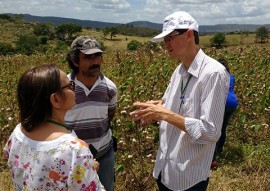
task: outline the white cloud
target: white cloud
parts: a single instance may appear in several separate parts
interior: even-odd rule
[[[130,5],[127,1],[123,0],[87,0],[92,6],[93,8],[102,9],[113,9],[111,10],[116,9],[116,10],[119,9],[126,9],[130,8]]]
[[[159,5],[159,1],[157,0],[146,0],[146,5],[149,6],[154,6]]]
[[[75,0],[56,0],[52,1],[42,0],[2,0],[0,3],[0,13],[26,13],[41,16],[55,16],[81,19],[120,23],[126,23],[134,21],[149,21],[157,23],[162,23],[164,18],[172,12],[181,10],[189,12],[198,22],[201,25],[224,24],[228,23],[232,24],[263,24],[270,23],[270,5],[269,0],[255,0],[251,1],[247,0]]]

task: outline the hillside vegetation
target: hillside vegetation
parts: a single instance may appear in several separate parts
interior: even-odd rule
[[[224,58],[228,60],[230,68],[236,79],[236,93],[239,100],[239,106],[228,127],[227,139],[223,153],[218,157],[219,167],[212,171],[208,191],[268,191],[270,187],[270,130],[269,126],[270,112],[270,44],[254,44],[254,36],[250,35],[244,36],[226,35],[229,46],[223,49],[215,49],[208,46],[210,36],[201,36],[201,45],[206,53],[214,58]],[[165,90],[173,71],[178,63],[169,60],[166,52],[160,46],[152,47],[147,44],[150,38],[135,37],[118,35],[112,40],[105,39],[99,31],[85,29],[79,34],[88,34],[98,37],[103,43],[106,49],[103,60],[102,71],[117,85],[119,96],[116,115],[112,124],[113,128],[113,134],[118,138],[118,150],[116,156],[116,191],[156,191],[156,185],[152,173],[156,153],[158,145],[158,126],[154,124],[144,127],[132,122],[129,112],[133,110],[132,104],[136,101],[143,101],[161,98]],[[23,72],[30,67],[44,63],[55,63],[64,71],[69,72],[65,58],[68,46],[57,52],[53,49],[57,42],[53,40],[48,42],[47,51],[29,55],[19,54],[4,56],[0,56],[0,132],[1,142],[0,147],[2,151],[5,143],[13,129],[18,122],[18,108],[16,98],[16,88],[18,79]],[[0,23],[10,27],[8,31],[0,27],[0,42],[8,42],[15,46],[19,29],[23,33],[31,33],[33,24],[27,23],[4,22]],[[4,153],[0,151],[0,190],[12,190],[11,175],[9,174]],[[126,51],[127,43],[132,40],[137,40],[145,44],[135,51]]]

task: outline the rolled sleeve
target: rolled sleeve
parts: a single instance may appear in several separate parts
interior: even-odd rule
[[[215,143],[219,139],[221,132],[226,99],[228,91],[229,85],[228,80],[228,76],[221,73],[216,72],[211,75],[205,82],[206,82],[203,88],[202,97],[200,105],[201,105],[200,109],[199,116],[193,118],[185,117],[185,126],[186,130],[190,137],[190,141],[194,143],[203,144],[208,144]]]

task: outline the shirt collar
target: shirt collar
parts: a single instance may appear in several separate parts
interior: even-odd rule
[[[188,70],[188,72],[183,65],[182,63],[180,66],[180,67],[179,71],[180,75],[187,75],[187,73],[188,73],[197,78],[198,78],[199,74],[202,64],[203,61],[205,57],[205,53],[200,49],[192,62]]]
[[[77,79],[76,74],[75,76],[73,72],[73,75],[72,73],[67,76],[76,83],[76,85],[80,86],[84,91],[87,96],[88,96],[93,89],[103,81],[104,77],[104,76],[100,71],[98,78],[90,90],[81,82]]]

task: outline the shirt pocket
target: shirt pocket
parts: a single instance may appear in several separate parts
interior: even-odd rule
[[[185,98],[185,100],[183,106],[183,116],[188,117],[192,117],[193,115],[193,102],[192,98]]]

